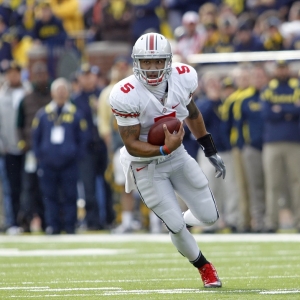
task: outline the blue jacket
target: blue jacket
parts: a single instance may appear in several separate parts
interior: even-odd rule
[[[260,92],[253,88],[253,94],[247,98],[241,100],[241,102],[237,102],[234,107],[234,113],[239,133],[239,139],[243,140],[238,142],[239,143],[249,145],[259,150],[262,150],[262,145],[263,133],[264,121],[261,112],[262,104],[260,100]]]
[[[134,6],[134,14],[135,14],[132,26],[132,31],[134,39],[135,40],[139,38],[147,29],[151,28],[157,32],[160,32],[160,20],[156,13],[156,9],[160,7],[161,5],[161,1],[159,0],[142,0],[138,1],[131,1],[131,2]]]
[[[212,135],[217,150],[222,152],[227,151],[231,149],[229,141],[229,135],[224,135],[225,127],[224,129],[225,123],[222,121],[219,108],[222,104],[221,100],[215,101],[210,100],[206,98],[202,99],[199,99],[195,102],[201,113],[203,117],[206,127],[207,131]]]
[[[261,98],[263,102],[262,111],[262,115],[265,123],[263,135],[263,143],[278,142],[300,142],[299,122],[300,118],[300,107],[295,105],[299,101],[300,93],[299,81],[295,78],[291,78],[286,82],[281,82],[276,79],[271,80],[268,86],[261,94]],[[274,112],[271,108],[275,105],[280,106],[281,110],[278,112]]]
[[[92,147],[94,143],[98,142],[100,138],[99,137],[97,126],[96,117],[97,119],[97,113],[93,111],[92,105],[91,101],[98,101],[99,96],[101,92],[101,90],[97,88],[94,91],[88,92],[83,91],[75,97],[72,101],[75,106],[76,106],[83,116],[87,123],[87,140],[88,146]]]
[[[239,147],[241,150],[244,144],[244,139],[240,136],[242,136],[242,132],[239,128],[239,121],[237,115],[237,104],[244,102],[242,101],[254,94],[254,89],[251,87],[243,89],[238,89],[234,92],[226,99],[224,101],[220,109],[223,122],[225,122],[224,129],[222,127],[223,133],[225,137],[229,136],[230,144],[233,147]]]
[[[63,46],[67,38],[67,34],[63,26],[63,25],[62,21],[54,16],[46,23],[45,23],[40,20],[36,21],[35,25],[32,31],[32,35],[33,39],[38,39],[42,41],[42,43],[49,45],[56,46]]]
[[[261,51],[265,51],[265,49],[262,41],[257,36],[253,35],[252,35],[252,37],[248,44],[245,44],[239,43],[235,45],[235,52],[252,52]]]
[[[86,139],[85,135],[86,123],[77,110],[75,106],[70,103],[65,104],[59,114],[57,106],[54,102],[51,102],[47,105],[38,111],[33,121],[32,125],[33,129],[32,140],[33,149],[39,163],[54,168],[63,168],[71,163],[75,163],[84,155]],[[53,128],[55,127],[55,123],[64,129],[64,137],[60,143],[53,142]]]
[[[12,53],[11,45],[7,42],[4,41],[0,39],[0,72],[4,72],[5,70],[6,69],[2,67],[2,61],[9,61],[13,60]]]

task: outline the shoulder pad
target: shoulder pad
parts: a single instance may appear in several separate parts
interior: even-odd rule
[[[191,66],[186,64],[180,63],[173,63],[172,66],[172,74],[174,74],[174,77],[181,81],[179,82],[185,86],[185,87],[194,89],[197,87],[198,83],[198,75],[195,69]]]

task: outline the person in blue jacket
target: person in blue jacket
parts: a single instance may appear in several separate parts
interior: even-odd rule
[[[251,232],[259,233],[264,231],[265,199],[264,174],[262,164],[262,148],[264,121],[261,112],[261,106],[260,92],[264,89],[268,82],[269,78],[264,66],[258,64],[249,69],[252,90],[246,98],[242,98],[234,104],[233,110],[238,132],[239,132],[238,137],[241,141],[238,143],[242,145],[241,152],[247,183],[247,187],[249,195],[249,208],[251,220]]]
[[[36,21],[31,32],[31,35],[36,45],[37,44],[42,44],[46,46],[47,50],[47,65],[50,75],[50,77],[53,81],[57,76],[57,61],[58,55],[65,47],[68,36],[63,24],[62,20],[54,16],[51,6],[49,1],[42,1],[38,6],[41,10],[40,19],[36,20]]]
[[[226,123],[222,120],[220,109],[223,103],[224,97],[226,98],[235,91],[234,82],[228,77],[221,81],[220,75],[211,72],[207,72],[202,76],[203,88],[205,94],[203,98],[199,98],[195,102],[201,113],[205,122],[207,130],[213,136],[217,150],[225,159],[227,168],[226,181],[221,183],[216,181],[215,174],[207,164],[205,159],[201,155],[200,160],[201,166],[210,183],[210,187],[215,197],[219,211],[221,212],[222,218],[212,226],[203,229],[205,233],[212,233],[218,230],[226,229],[234,233],[237,231],[239,214],[238,204],[239,198],[233,165],[233,160],[229,138],[229,134],[224,134]]]
[[[111,189],[104,176],[108,163],[108,153],[106,145],[104,141],[99,135],[97,125],[98,99],[101,91],[94,79],[94,67],[87,63],[81,65],[78,77],[81,91],[72,101],[87,121],[87,149],[86,154],[81,162],[79,167],[80,173],[80,178],[83,184],[85,196],[85,207],[86,213],[84,223],[87,230],[100,230],[112,223],[114,219],[114,215],[112,195]],[[103,209],[105,209],[105,220],[104,218]]]
[[[41,18],[36,21],[34,26],[32,30],[32,38],[39,41],[48,46],[64,46],[65,42],[67,38],[67,34],[63,25],[62,20],[58,18],[53,14],[50,3],[47,1],[39,3],[39,6],[41,10]]]
[[[43,108],[38,111],[33,121],[32,143],[34,152],[38,162],[38,174],[42,193],[45,212],[46,234],[58,234],[63,230],[69,234],[75,233],[75,228],[77,220],[77,194],[78,164],[80,160],[84,155],[86,139],[86,122],[81,116],[75,106],[69,102],[69,83],[63,78],[58,78],[52,83],[51,87],[52,101]]]
[[[160,20],[156,12],[157,9],[161,7],[161,0],[146,0],[136,1],[130,0],[133,5],[134,16],[132,26],[133,41],[137,40],[141,35],[151,28],[152,31],[156,32],[160,32]]]
[[[263,165],[265,177],[266,193],[266,217],[265,222],[267,232],[275,232],[280,228],[279,219],[279,209],[278,200],[284,193],[284,185],[286,183],[289,193],[294,226],[300,233],[300,175],[299,171],[300,161],[300,133],[299,129],[300,111],[300,86],[298,78],[292,78],[290,72],[289,64],[285,61],[276,61],[275,76],[269,83],[266,89],[262,92],[261,97],[263,102],[262,109],[262,115],[264,120],[263,143]]]
[[[260,37],[256,35],[253,31],[254,27],[254,20],[245,18],[246,19],[242,18],[239,22],[237,31],[236,36],[234,51],[237,52],[250,52],[263,51],[267,50],[264,47],[263,43],[260,39]]]

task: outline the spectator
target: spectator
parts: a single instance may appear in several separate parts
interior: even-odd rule
[[[9,63],[12,59],[12,53],[11,46],[5,38],[5,34],[7,33],[7,25],[3,16],[1,14],[0,17],[0,72],[3,72],[8,68],[9,64]]]
[[[233,72],[234,79],[237,90],[224,100],[221,110],[222,119],[225,123],[223,128],[224,132],[224,136],[229,136],[232,149],[231,151],[233,159],[236,180],[238,188],[239,198],[239,230],[243,232],[249,232],[251,228],[249,206],[249,197],[245,172],[243,161],[241,155],[241,150],[243,146],[243,140],[239,136],[240,133],[237,128],[237,123],[234,117],[234,113],[233,108],[236,102],[239,102],[253,94],[253,90],[250,86],[250,81],[249,66],[240,66]]]
[[[284,50],[283,37],[279,31],[280,21],[277,17],[273,16],[271,16],[266,20],[265,24],[265,28],[263,36],[263,44],[265,49],[269,51],[275,51]]]
[[[174,32],[182,23],[183,7],[182,3],[179,2],[181,1],[175,0],[163,0],[162,3],[163,6],[165,10],[166,10],[168,23],[169,23],[172,31]]]
[[[245,178],[246,176],[248,190],[251,221],[251,228],[252,232],[260,233],[264,231],[265,201],[264,174],[262,164],[262,137],[264,124],[261,113],[260,91],[268,84],[268,77],[263,66],[255,66],[251,71],[251,84],[253,91],[247,98],[243,98],[235,103],[233,107],[234,115],[239,133],[239,138],[243,139],[242,155],[243,163],[245,170]]]
[[[160,20],[156,13],[156,9],[160,8],[161,6],[161,0],[148,0],[144,2],[146,4],[141,4],[138,2],[133,2],[134,6],[134,14],[132,26],[133,41],[137,40],[141,35],[150,29],[151,29],[152,32],[156,32],[159,33],[160,31]]]
[[[214,53],[215,51],[216,46],[219,40],[219,36],[220,36],[217,25],[213,22],[209,22],[205,24],[206,34],[206,39],[204,45],[202,49],[202,53]]]
[[[31,81],[33,85],[33,91],[24,97],[19,106],[17,122],[19,137],[19,147],[25,154],[25,163],[22,184],[21,210],[20,217],[21,226],[25,232],[30,232],[31,228],[31,223],[41,223],[44,230],[44,211],[42,197],[40,190],[37,172],[37,163],[34,156],[31,140],[31,128],[32,122],[37,111],[48,104],[51,100],[49,76],[46,64],[42,62],[35,62],[31,69]],[[33,228],[33,230],[39,230],[42,228]]]
[[[199,9],[199,14],[201,25],[202,23],[204,27],[207,24],[216,23],[217,19],[218,9],[217,5],[210,2],[203,4]]]
[[[97,127],[97,119],[98,99],[101,92],[97,85],[94,74],[92,74],[93,68],[88,64],[83,64],[80,69],[79,80],[81,91],[73,100],[74,105],[81,111],[88,124],[87,135],[87,152],[80,164],[80,177],[83,183],[85,193],[86,211],[85,222],[88,230],[97,230],[102,229],[107,225],[105,221],[108,219],[111,223],[113,219],[111,190],[107,182],[105,181],[104,174],[107,167],[108,159],[106,146],[102,138],[100,138]],[[106,220],[104,219],[103,204],[111,208],[106,210]],[[97,195],[96,180],[99,182],[98,189],[98,198]]]
[[[103,5],[102,11],[101,32],[101,36],[102,40],[109,41],[128,42],[132,43],[132,33],[133,11],[133,5],[128,1],[122,1],[108,0],[106,4]]]
[[[93,37],[93,40],[98,41],[102,40],[101,32],[102,16],[102,12],[103,6],[105,1],[101,0],[96,0],[94,4],[85,12],[84,16],[84,20],[85,26]]]
[[[224,13],[219,16],[217,24],[219,33],[219,37],[217,43],[216,43],[214,51],[218,53],[231,52],[235,51],[234,50],[234,38],[236,33],[237,23],[237,19],[235,15],[231,13],[225,12],[227,13]]]
[[[18,146],[18,138],[16,125],[17,115],[19,104],[22,99],[29,90],[29,86],[21,82],[21,67],[14,62],[11,62],[9,68],[6,70],[5,75],[7,80],[1,88],[0,93],[0,137],[3,147],[2,152],[5,156],[6,171],[10,187],[13,212],[13,224],[12,231],[17,233],[19,229],[18,215],[20,210],[21,180],[23,168],[24,155]]]
[[[293,220],[295,228],[300,232],[300,176],[299,172],[300,158],[300,135],[299,126],[300,114],[299,93],[300,95],[299,80],[296,78],[291,78],[289,66],[285,61],[276,61],[275,78],[270,81],[267,88],[263,91],[261,95],[263,102],[262,112],[265,124],[263,135],[263,165],[265,177],[266,195],[266,232],[276,232],[279,228],[279,210],[278,201],[283,193],[283,182],[287,182],[289,193],[291,200],[291,208],[294,217]]]
[[[79,4],[79,0],[50,0],[50,4],[54,15],[58,18],[62,20],[63,26],[67,33],[70,38],[74,39],[75,43],[74,44],[80,51],[84,51],[84,46],[85,42],[83,37],[84,23],[83,16],[80,10]]]
[[[239,15],[243,13],[246,9],[246,2],[248,1],[240,0],[234,0],[236,1],[228,0],[221,0],[222,4],[231,10],[235,15]]]
[[[0,226],[1,230],[6,230],[10,228],[11,229],[6,232],[11,233],[9,232],[14,233],[14,232],[18,233],[18,229],[14,227],[14,216],[12,206],[11,193],[5,165],[5,158],[4,147],[2,139],[0,137],[0,206],[1,204],[0,211]]]
[[[281,24],[280,28],[280,32],[283,36],[284,38],[285,48],[288,49],[295,50],[299,50],[300,48],[300,35],[299,31],[300,21],[300,1],[295,1],[297,2],[294,2],[290,10],[288,21]]]
[[[40,12],[40,18],[36,22],[32,31],[32,36],[36,44],[44,44],[47,48],[47,65],[51,79],[56,78],[56,60],[65,44],[67,39],[67,34],[60,19],[54,16],[50,4],[48,0],[44,0],[39,4]]]
[[[78,0],[50,0],[50,5],[54,15],[61,20],[62,20],[64,29],[65,29],[68,34],[68,35],[73,36],[84,29],[84,26],[83,17],[81,13]]]
[[[186,62],[187,56],[191,54],[196,54],[201,52],[203,46],[206,38],[205,28],[201,27],[200,26],[198,13],[191,11],[185,13],[182,18],[182,24],[184,28],[184,33],[179,39],[174,53],[180,55],[183,62]]]
[[[11,20],[11,25],[18,28],[22,33],[22,34],[26,35],[30,34],[30,33],[34,26],[35,22],[35,11],[36,1],[34,0],[25,0],[21,1],[16,1],[14,2],[19,2],[18,6],[14,8],[12,13]]]
[[[262,42],[259,37],[254,34],[253,31],[254,26],[254,22],[252,19],[245,17],[246,18],[241,17],[239,21],[238,27],[235,44],[235,52],[247,52],[264,51],[265,49]]]
[[[50,4],[48,0],[44,0],[39,4],[40,12],[40,18],[36,22],[33,28],[32,35],[33,39],[38,43],[42,42],[44,44],[48,46],[64,46],[65,42],[67,38],[67,34],[64,28],[62,21],[58,18],[54,16]]]
[[[83,156],[85,149],[85,137],[86,123],[77,110],[69,101],[69,84],[64,78],[58,78],[52,83],[51,87],[52,101],[43,108],[38,111],[33,122],[33,135],[32,142],[35,155],[38,161],[38,172],[45,210],[46,234],[58,234],[63,230],[69,234],[75,233],[75,227],[77,220],[77,207],[76,203],[77,199],[78,163]]]
[[[28,54],[29,51],[32,46],[32,40],[30,36],[23,36],[22,32],[18,28],[14,27],[11,27],[7,35],[7,38],[10,44],[13,58],[13,60],[17,62],[23,69],[28,68],[28,63],[29,59]]]
[[[196,104],[202,114],[208,132],[212,134],[214,141],[219,153],[224,159],[224,163],[226,163],[226,182],[217,181],[214,170],[207,164],[201,151],[200,161],[199,162],[210,183],[210,187],[215,197],[216,203],[222,219],[209,228],[204,228],[204,232],[208,233],[212,233],[218,230],[226,229],[236,233],[238,227],[239,211],[238,207],[239,203],[239,199],[233,165],[233,161],[228,135],[227,138],[223,135],[224,129],[223,130],[224,124],[220,115],[220,108],[222,104],[222,97],[227,98],[234,90],[233,81],[228,78],[222,82],[219,75],[208,72],[202,78],[205,95],[203,98],[197,99]]]
[[[284,20],[288,14],[289,8],[294,1],[295,0],[282,0],[278,1],[274,0],[270,0],[268,1],[248,1],[248,5],[250,9],[254,12],[256,16],[264,13],[269,10],[273,10],[278,11],[279,15],[280,15],[280,19]]]

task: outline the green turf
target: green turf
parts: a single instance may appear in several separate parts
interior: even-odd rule
[[[203,252],[209,260],[213,262],[223,283],[223,287],[219,289],[204,289],[197,270],[183,257],[177,252],[169,240],[169,235],[165,235],[166,242],[141,241],[125,242],[112,241],[102,242],[98,235],[95,241],[83,241],[69,240],[43,237],[32,241],[30,237],[12,238],[0,236],[0,299],[108,299],[119,300],[128,299],[132,300],[155,299],[159,300],[170,299],[182,299],[186,300],[201,299],[208,300],[231,299],[257,299],[300,299],[300,242],[209,242],[199,243]],[[109,254],[99,254],[99,250],[107,250]],[[77,253],[80,249],[90,254]],[[47,250],[44,254],[36,251]],[[74,249],[73,253],[67,252]],[[119,254],[113,253],[119,250]]]

